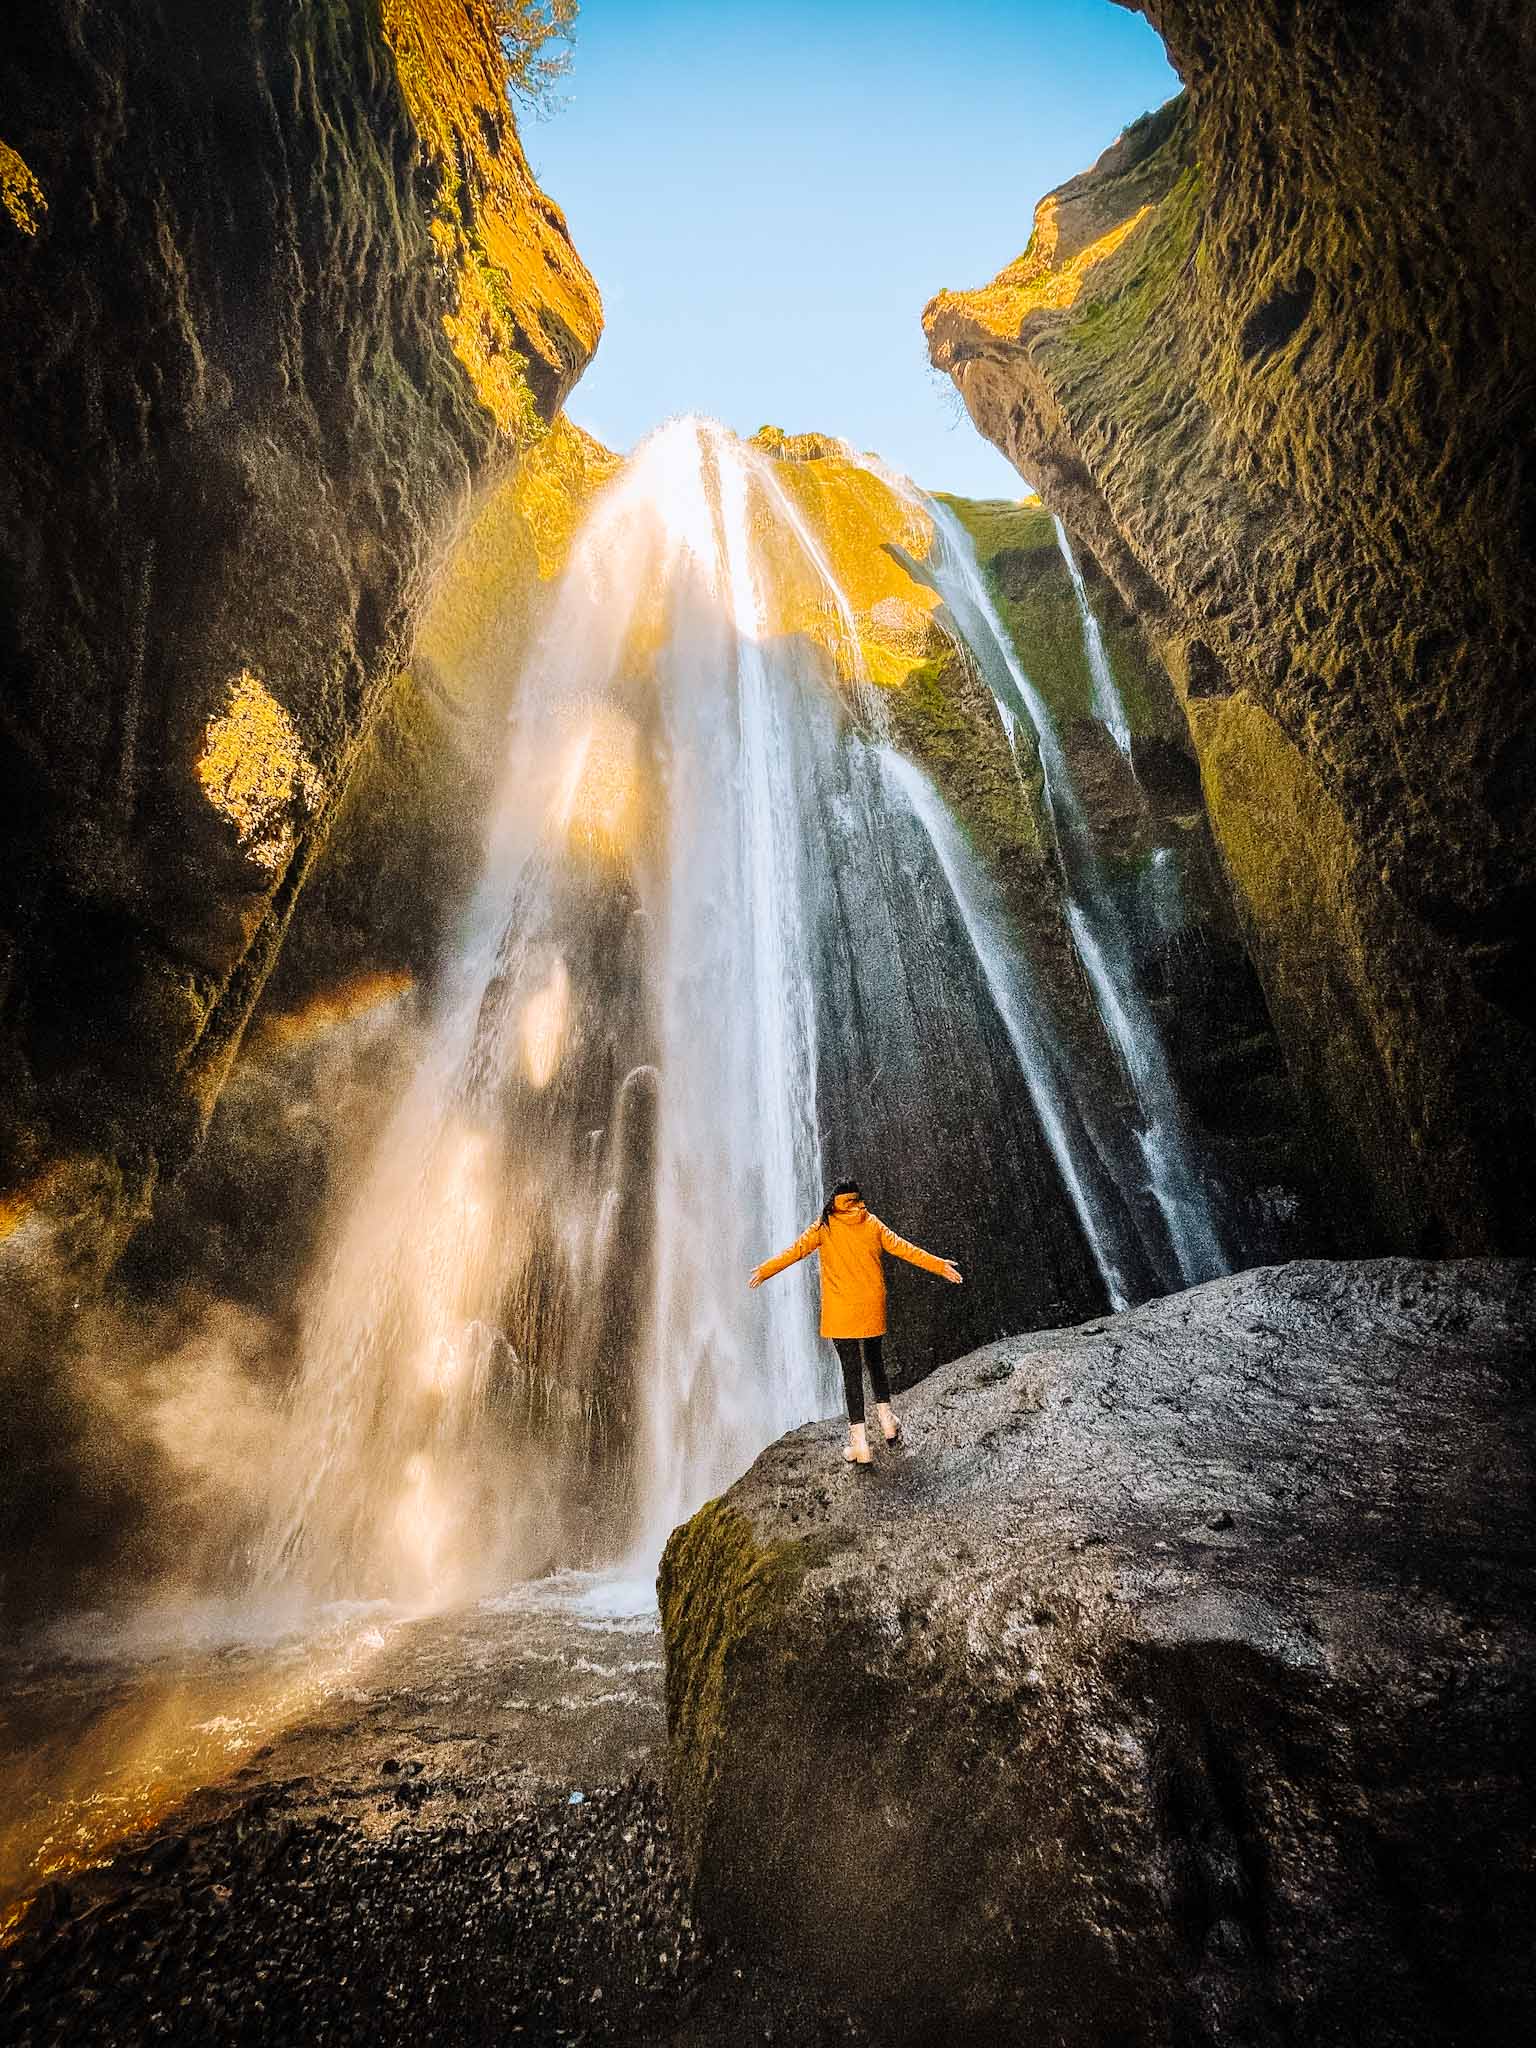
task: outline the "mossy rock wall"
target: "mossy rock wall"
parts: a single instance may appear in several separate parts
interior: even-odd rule
[[[1131,949],[1131,966],[1162,1036],[1185,1111],[1220,1174],[1242,1243],[1255,1258],[1324,1250],[1335,1240],[1306,1157],[1305,1124],[1211,832],[1187,718],[1156,648],[1094,558],[1080,545],[1074,550],[1130,737],[1124,753],[1095,713],[1083,619],[1052,517],[1038,499],[988,502],[941,496],[969,537],[996,611],[1056,728]],[[1111,1058],[1068,932],[1038,763],[1019,771],[984,686],[953,645],[943,659],[917,667],[890,695],[893,723],[906,749],[927,767],[1001,888],[1014,925],[1072,1032],[1079,1059],[1101,1067],[1095,1085],[1108,1096],[1125,1089],[1125,1076]]]
[[[1160,650],[1190,714],[1216,839],[1232,877],[1346,1248],[1475,1250],[1526,1245],[1536,1213],[1534,758],[1520,680],[1536,666],[1536,419],[1527,367],[1536,351],[1536,301],[1525,256],[1536,206],[1536,142],[1525,114],[1536,73],[1536,23],[1489,0],[1470,8],[1413,0],[1366,10],[1330,3],[1296,11],[1196,1],[1147,5],[1188,92],[1128,131],[1093,168],[1042,201],[1029,250],[981,291],[939,294],[924,316],[934,363],[950,371],[973,417],[1095,555]]]
[[[558,214],[528,173],[505,97],[505,63],[491,0],[381,0],[381,5],[202,6],[167,0],[123,10],[88,0],[38,0],[0,52],[6,285],[0,340],[6,387],[0,442],[0,876],[0,1178],[13,1224],[37,1211],[55,1248],[100,1268],[158,1177],[193,1149],[347,784],[360,742],[387,699],[438,556],[473,488],[536,438],[595,345],[601,309]]]
[[[391,1087],[388,1049],[339,1074],[318,1038],[299,1052],[263,1032],[264,1058],[245,1067],[212,1147],[195,1156],[287,934],[296,942],[285,994],[263,1025],[376,1006],[433,956],[441,908],[469,856],[463,787],[447,801],[472,718],[451,685],[402,670],[447,549],[498,479],[549,447],[548,423],[597,342],[601,306],[558,213],[530,176],[505,96],[505,63],[492,0],[285,0],[278,6],[37,0],[0,48],[0,380],[0,1262],[11,1312],[0,1350],[9,1424],[0,1475],[0,1544],[7,1611],[43,1607],[113,1557],[127,1578],[179,1541],[140,1392],[155,1332],[171,1355],[184,1308],[218,1293],[232,1316],[280,1314],[335,1161]],[[117,1300],[92,1295],[153,1203],[156,1214]]]
[[[1334,1240],[1326,1210],[1315,1200],[1304,1140],[1305,1126],[1213,843],[1187,718],[1156,644],[1090,550],[1079,541],[1074,552],[1130,737],[1124,752],[1097,712],[1081,611],[1051,512],[1038,500],[975,502],[939,493],[939,503],[967,535],[1001,623],[1058,736],[1133,957],[1129,965],[1162,1035],[1176,1085],[1247,1261],[1325,1250]],[[1111,1122],[1127,1128],[1139,1115],[1128,1076],[1107,1035],[1067,923],[1064,874],[1040,764],[1025,734],[1016,757],[998,706],[927,568],[937,523],[920,498],[828,436],[762,428],[754,443],[780,465],[781,484],[850,601],[857,649],[813,585],[797,585],[802,550],[789,552],[771,610],[775,627],[820,638],[842,683],[863,675],[878,693],[877,714],[901,751],[928,774],[992,878],[1053,1015]]]

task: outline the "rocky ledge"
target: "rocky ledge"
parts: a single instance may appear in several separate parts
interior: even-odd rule
[[[660,1574],[674,1796],[704,1915],[830,1982],[868,1968],[892,2039],[1088,2044],[1359,2041],[1381,2044],[1527,2040],[1536,2015],[1527,1749],[1536,1701],[1530,1424],[1536,1265],[1392,1260],[1262,1268],[1072,1329],[1002,1341],[941,1369],[909,1397],[906,1444],[857,1475],[837,1463],[835,1423],[788,1435],[672,1538]]]

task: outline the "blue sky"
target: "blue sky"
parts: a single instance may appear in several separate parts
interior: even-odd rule
[[[1017,474],[971,427],[949,389],[928,371],[919,316],[935,290],[980,285],[1024,249],[1037,199],[1090,162],[1128,122],[1178,89],[1158,38],[1143,19],[1105,0],[823,0],[584,0],[562,109],[520,125],[536,174],[568,214],[577,245],[603,291],[608,321],[598,356],[569,401],[570,415],[613,447],[628,448],[650,427],[677,411],[710,412],[743,433],[764,424],[841,434],[911,473],[922,486],[976,496],[1019,496]]]

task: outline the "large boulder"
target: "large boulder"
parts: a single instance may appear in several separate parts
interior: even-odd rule
[[[896,2041],[1184,2048],[1203,2042],[1412,2044],[1525,2041],[1536,2021],[1528,1747],[1536,1701],[1531,1353],[1536,1324],[1536,1266],[1388,1261],[1261,1268],[1074,1329],[1000,1342],[939,1370],[909,1397],[906,1445],[856,1474],[839,1463],[835,1423],[788,1435],[671,1538],[660,1577],[673,1785],[704,1911],[832,1984],[865,1983],[869,2023]]]
[[[1536,918],[1536,766],[1526,682],[1536,664],[1535,297],[1528,251],[1536,225],[1536,15],[1496,0],[1254,5],[1241,0],[1143,0],[1188,90],[1039,204],[1029,248],[982,289],[939,294],[924,315],[933,362],[951,374],[973,417],[1100,560],[1159,644],[1186,703],[1212,816],[1349,1251],[1518,1252],[1536,1216]]]

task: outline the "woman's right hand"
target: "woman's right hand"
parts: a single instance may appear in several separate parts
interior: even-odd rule
[[[953,1261],[945,1260],[942,1267],[943,1277],[952,1284],[963,1285],[963,1277],[959,1269]]]

